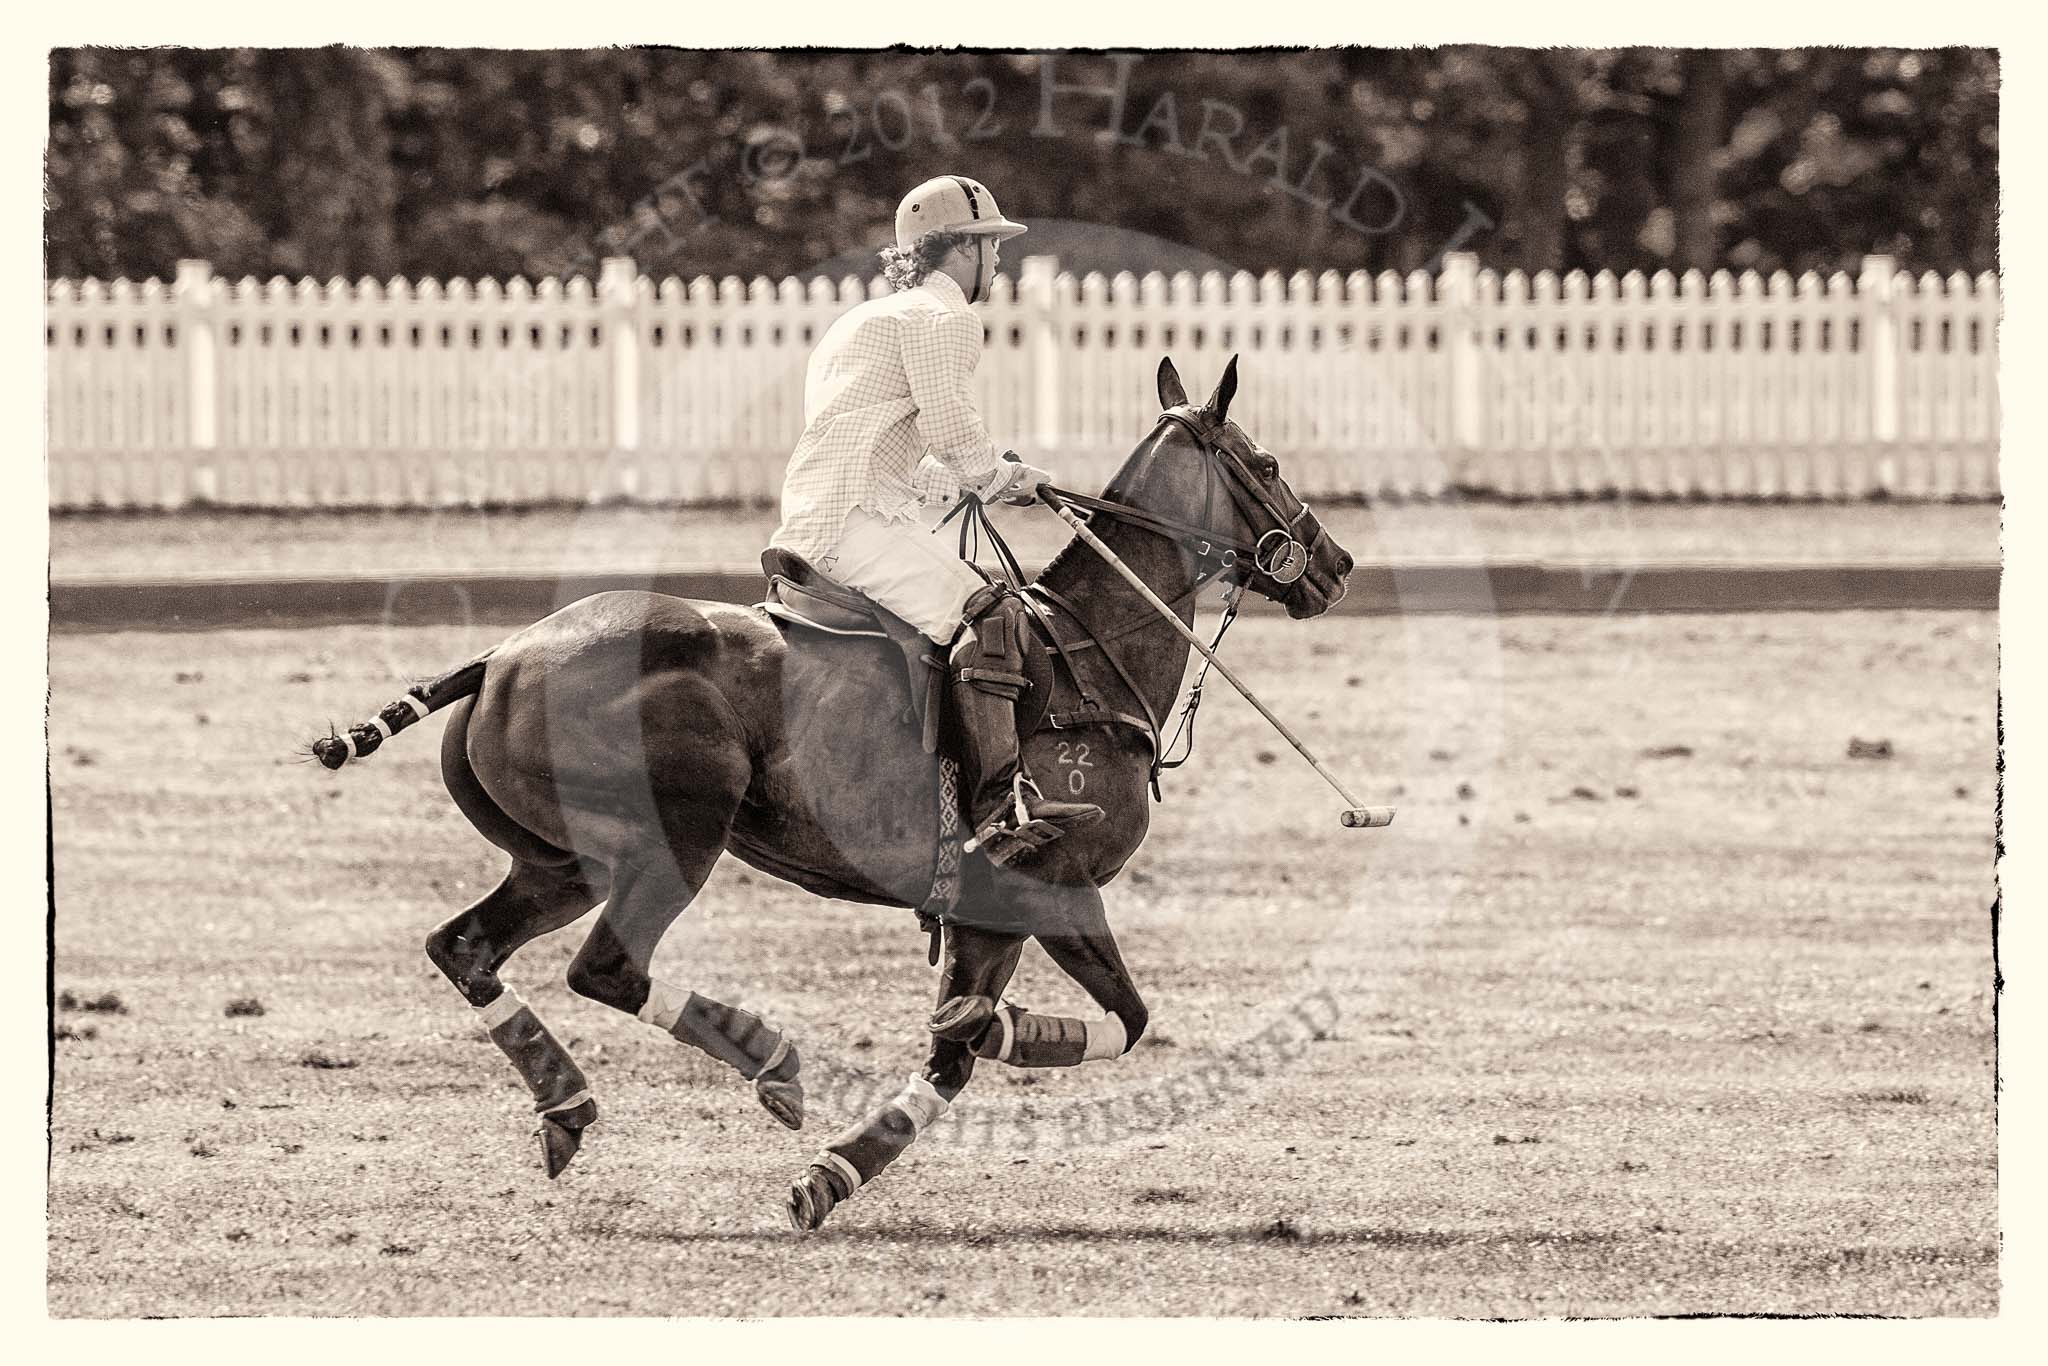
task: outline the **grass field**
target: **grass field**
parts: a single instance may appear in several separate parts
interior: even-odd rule
[[[778,518],[771,507],[719,509],[599,508],[477,512],[88,514],[59,515],[50,523],[53,576],[420,573],[456,570],[599,571],[754,565]],[[1706,504],[1611,502],[1532,504],[1453,500],[1433,503],[1331,505],[1318,509],[1332,532],[1359,560],[1579,560],[1629,564],[1668,561],[1987,562],[1999,559],[2000,508],[1990,503]],[[1027,561],[1046,558],[1064,540],[1064,528],[1043,511],[997,509],[999,521]]]
[[[777,1128],[729,1072],[561,985],[582,924],[532,945],[506,972],[590,1071],[606,1116],[560,1183],[542,1177],[524,1090],[419,950],[428,928],[495,880],[501,865],[438,790],[435,721],[343,775],[297,763],[292,746],[489,639],[429,629],[56,637],[51,644],[57,989],[48,1299],[57,1316],[240,1314],[896,1314],[1625,1315],[1716,1312],[1990,1315],[1999,1306],[1990,943],[1996,620],[1948,613],[1761,617],[1247,620],[1230,643],[1253,685],[1375,800],[1402,807],[1388,831],[1340,831],[1328,794],[1236,698],[1214,689],[1196,763],[1169,778],[1151,839],[1109,898],[1154,1029],[1129,1058],[1061,1073],[981,1071],[949,1126],[803,1240],[781,1224],[784,1186],[853,1106],[917,1066],[933,979],[908,914],[818,902],[728,861],[656,958],[657,971],[791,1024],[817,1081],[804,1134]],[[1033,950],[1012,992],[1038,1009],[1078,1009],[1079,995]],[[1289,1056],[1258,1081],[1229,1072],[1230,1051],[1272,1028]],[[1888,741],[1887,757],[1849,758],[1850,740]]]

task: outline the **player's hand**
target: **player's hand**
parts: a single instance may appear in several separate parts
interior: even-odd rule
[[[984,502],[1000,501],[1013,506],[1025,506],[1035,502],[1037,488],[1052,481],[1051,472],[1031,465],[1017,458],[1013,452],[1006,452],[1004,464],[983,497]]]

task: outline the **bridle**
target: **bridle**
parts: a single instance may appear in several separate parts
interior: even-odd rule
[[[1276,601],[1301,578],[1329,535],[1320,525],[1306,544],[1297,532],[1311,511],[1304,501],[1290,517],[1245,463],[1191,404],[1164,409],[1154,432],[1171,421],[1191,435],[1205,461],[1203,526],[1181,521],[1126,502],[1050,487],[1058,500],[1177,542],[1197,561],[1193,585],[1168,605],[1175,610],[1195,597],[1207,583],[1220,577],[1232,587],[1210,649],[1213,654],[1236,617],[1242,592],[1247,585]],[[961,554],[968,559],[968,535],[985,533],[1024,603],[1065,665],[1081,701],[1078,711],[1048,714],[1047,723],[1055,728],[1111,722],[1133,726],[1147,734],[1153,757],[1148,778],[1155,798],[1160,800],[1159,773],[1185,763],[1194,751],[1194,721],[1209,667],[1206,661],[1192,683],[1171,739],[1162,739],[1159,718],[1111,644],[1159,620],[1149,609],[1108,631],[1097,631],[1070,600],[1043,584],[1027,582],[1015,557],[970,493],[959,506],[971,510],[961,525]],[[1142,719],[1105,707],[1072,656],[1096,648],[1144,713]],[[1260,529],[1252,542],[1216,531],[1211,524],[1219,483],[1246,525]],[[1081,631],[1080,641],[1065,642],[1045,609],[1055,607]],[[1187,746],[1177,758],[1167,756],[1185,733]]]
[[[1052,488],[1061,500],[1175,540],[1198,561],[1195,591],[1215,577],[1241,571],[1240,579],[1252,579],[1255,590],[1274,598],[1281,596],[1258,587],[1256,579],[1264,579],[1284,590],[1300,579],[1329,534],[1319,524],[1313,539],[1305,544],[1296,532],[1311,510],[1304,501],[1290,517],[1233,448],[1221,440],[1193,406],[1183,404],[1162,411],[1159,423],[1176,422],[1194,439],[1205,460],[1207,475],[1202,526],[1171,519],[1124,502]],[[1246,525],[1263,528],[1254,542],[1224,535],[1205,524],[1211,522],[1219,470],[1223,486]]]

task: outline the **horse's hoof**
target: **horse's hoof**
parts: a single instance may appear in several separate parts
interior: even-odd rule
[[[782,1124],[792,1130],[801,1130],[804,1118],[804,1095],[801,1082],[794,1078],[783,1080],[760,1078],[753,1082],[757,1097],[764,1108]]]
[[[597,1118],[597,1108],[594,1100],[587,1100],[569,1110],[541,1116],[539,1131],[547,1176],[550,1180],[557,1178],[570,1164],[581,1148],[584,1130]]]
[[[800,1233],[814,1231],[820,1227],[837,1203],[837,1197],[825,1171],[812,1166],[792,1186],[785,1206],[792,1229]]]

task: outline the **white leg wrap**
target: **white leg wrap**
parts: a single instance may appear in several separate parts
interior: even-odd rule
[[[1121,1017],[1112,1013],[1106,1015],[1100,1020],[1086,1022],[1083,1061],[1115,1059],[1124,1052],[1127,1044],[1127,1032]]]
[[[476,1009],[477,1018],[486,1031],[493,1030],[508,1020],[525,1004],[516,991],[506,985],[496,998],[488,1004]]]
[[[647,999],[637,1016],[641,1021],[664,1031],[672,1031],[684,1009],[690,993],[686,990],[655,980],[650,983]]]
[[[393,732],[389,724],[378,714],[370,718],[371,723],[379,732],[382,738],[386,740],[392,738]]]
[[[827,1149],[813,1160],[814,1164],[827,1166],[838,1173],[846,1182],[850,1191],[856,1192],[864,1185],[859,1173],[847,1159]]]
[[[920,1076],[912,1076],[902,1092],[890,1102],[904,1112],[912,1124],[914,1133],[920,1133],[929,1125],[944,1116],[950,1110],[950,1103],[941,1096],[929,1081]]]

